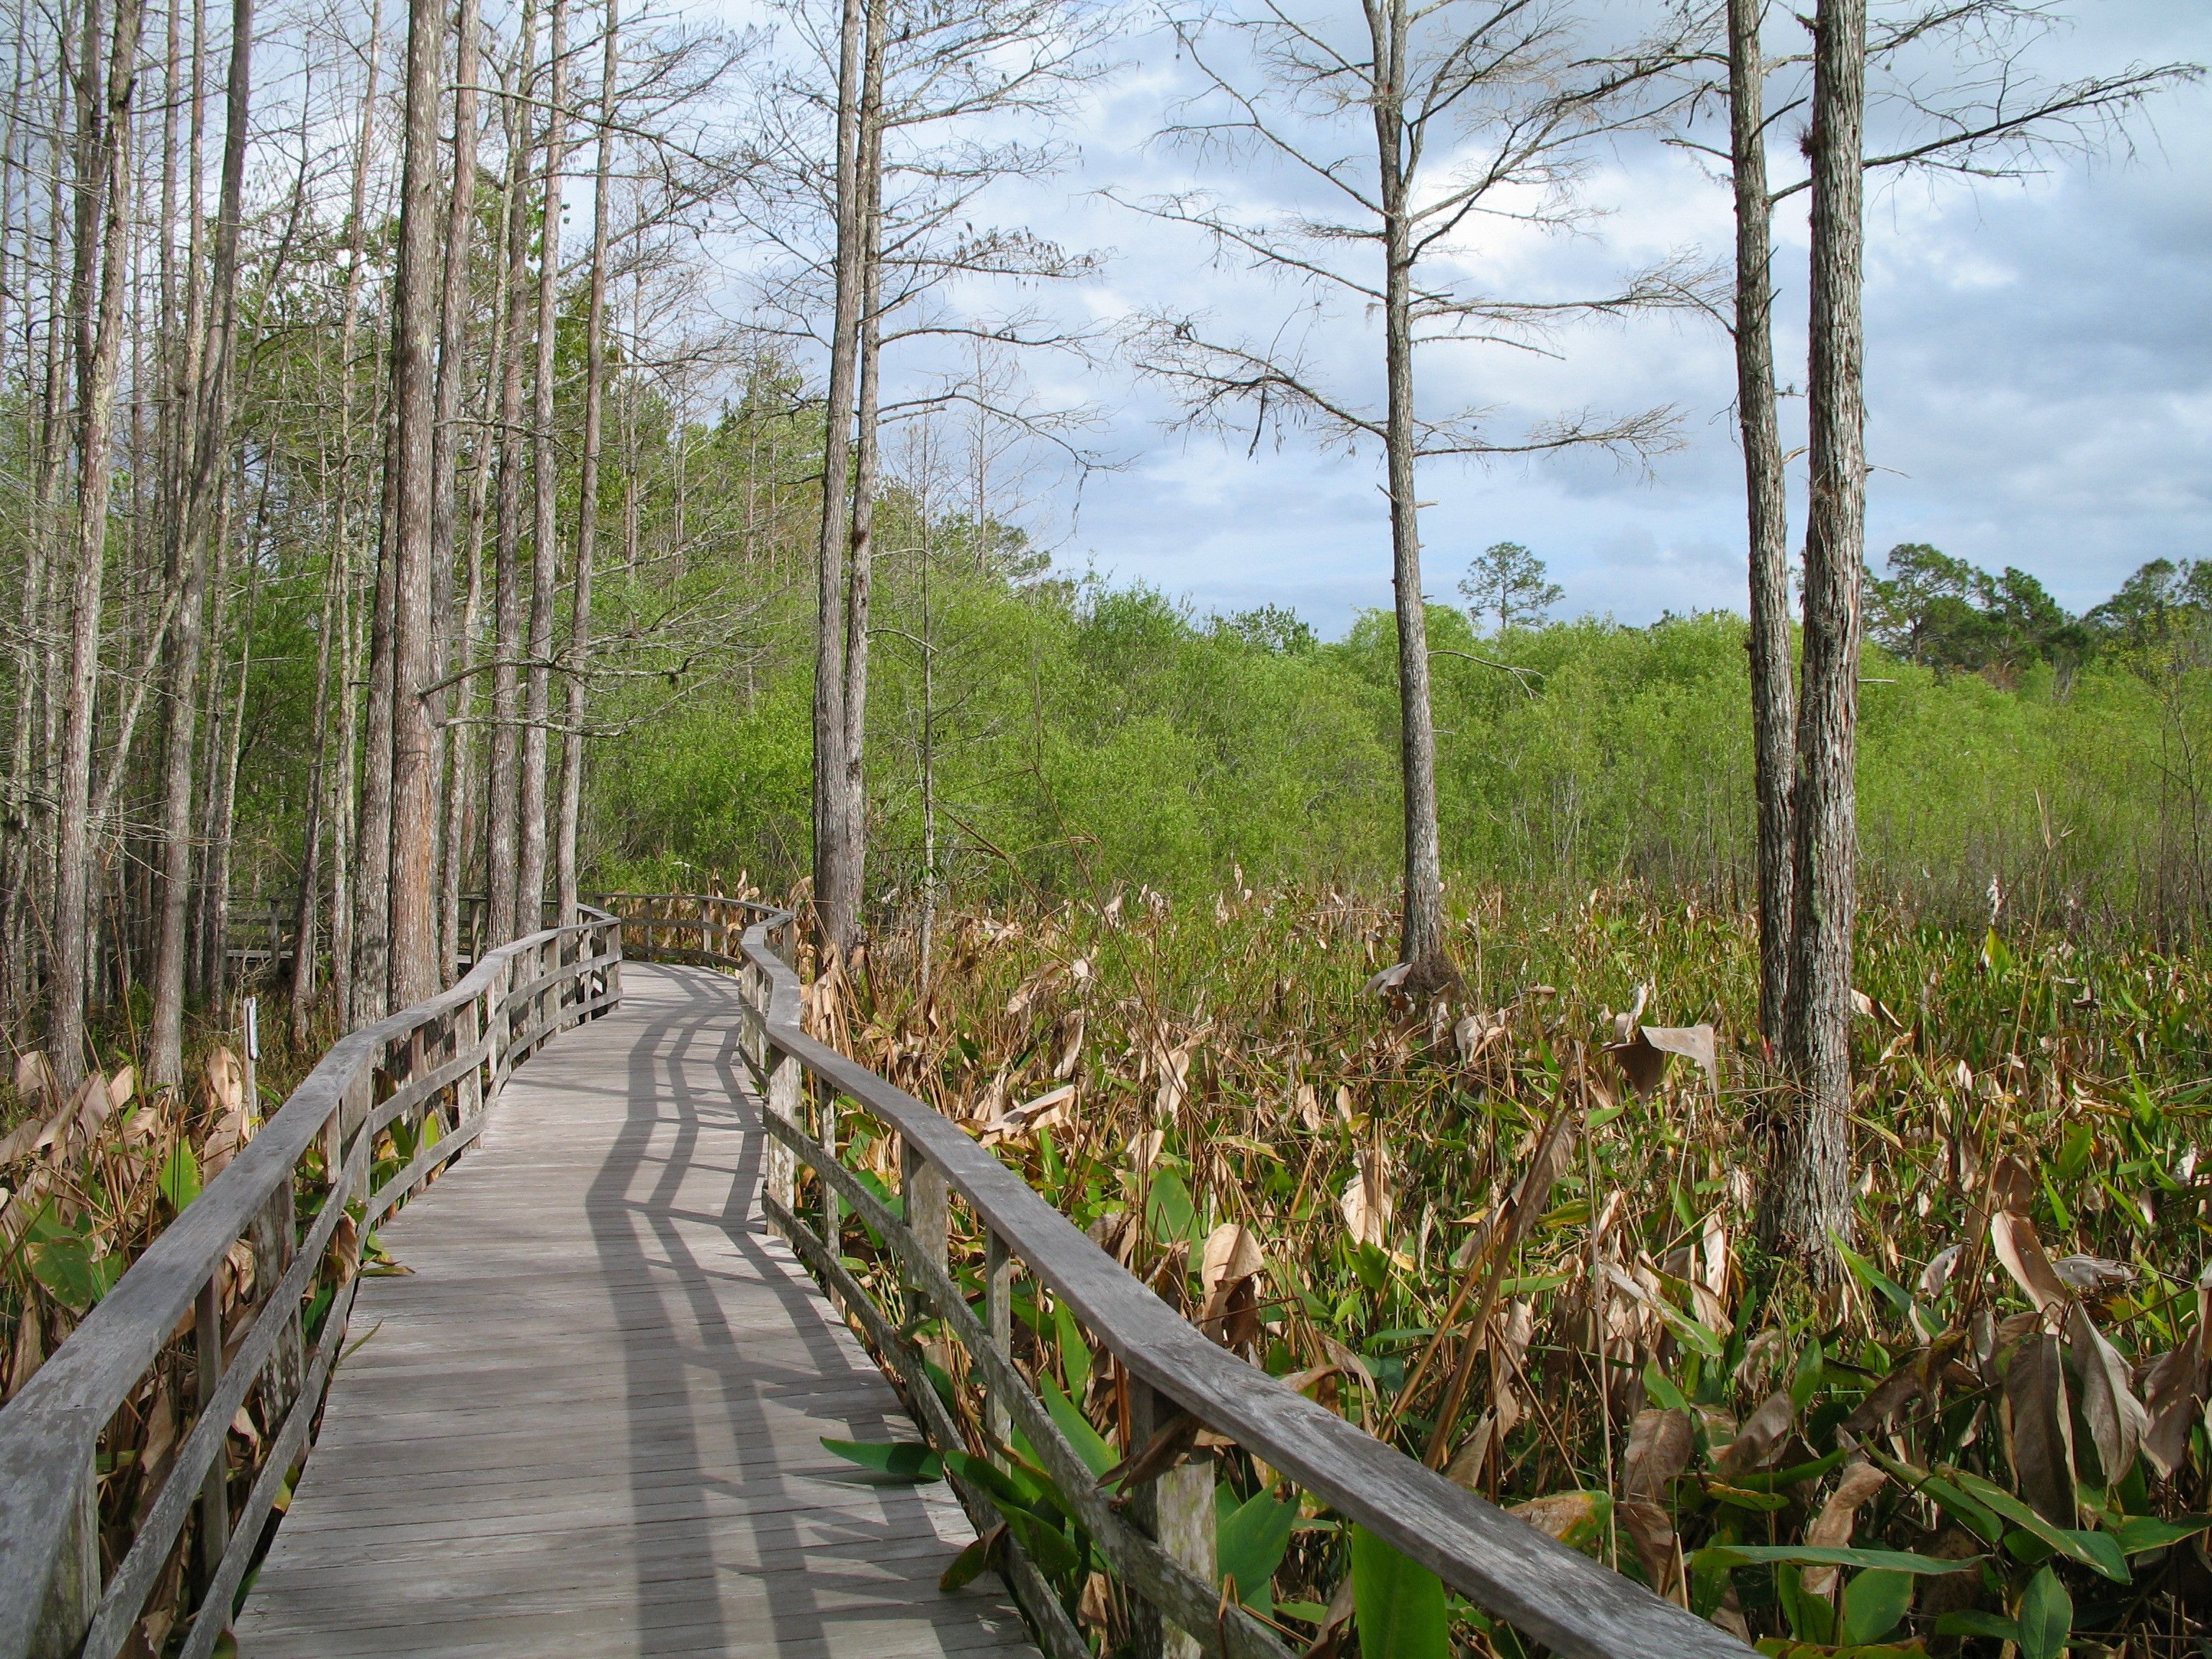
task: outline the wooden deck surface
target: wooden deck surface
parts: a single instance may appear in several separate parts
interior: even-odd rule
[[[244,1659],[324,1656],[797,1656],[835,1659],[1035,1652],[995,1577],[947,1596],[938,1576],[974,1533],[945,1486],[883,1486],[823,1449],[820,1437],[916,1437],[884,1378],[757,1213],[764,1139],[737,1059],[734,987],[712,972],[627,963],[621,1008],[552,1042],[514,1074],[484,1140],[381,1235],[408,1275],[364,1279],[319,1440],[235,1631]]]

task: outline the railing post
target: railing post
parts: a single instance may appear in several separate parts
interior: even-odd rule
[[[902,1138],[901,1153],[904,1222],[927,1261],[943,1272],[948,1266],[949,1206],[947,1186],[941,1173],[927,1162],[916,1147]],[[921,1285],[918,1273],[908,1275],[908,1298],[910,1321],[932,1307],[932,1302]],[[947,1356],[939,1351],[936,1357],[943,1364]]]
[[[198,1582],[203,1593],[213,1581],[228,1542],[229,1525],[228,1502],[228,1426],[218,1437],[212,1461],[203,1480],[200,1500]],[[219,1389],[223,1370],[223,1334],[221,1315],[221,1284],[223,1263],[221,1258],[198,1296],[196,1326],[197,1389],[201,1411],[205,1411]]]
[[[249,1236],[255,1263],[256,1289],[264,1304],[258,1318],[276,1318],[283,1322],[262,1376],[261,1389],[271,1429],[280,1423],[298,1395],[305,1373],[300,1309],[296,1303],[288,1308],[276,1307],[271,1292],[292,1264],[297,1243],[293,1178],[288,1175],[255,1217]]]
[[[27,1653],[27,1659],[76,1659],[95,1614],[102,1591],[94,1467],[89,1462],[82,1470],[64,1530],[52,1563],[43,1603]]]
[[[1012,1358],[1011,1289],[1015,1261],[1004,1240],[994,1229],[987,1231],[986,1272],[986,1328],[990,1344],[1002,1358]],[[996,1449],[1011,1443],[1011,1414],[1006,1402],[997,1389],[986,1384],[985,1425],[994,1460],[1005,1464],[1006,1459]]]
[[[1200,1452],[1134,1492],[1127,1512],[1132,1522],[1203,1583],[1211,1584],[1216,1578],[1215,1512],[1212,1463],[1208,1454]],[[1146,1659],[1199,1659],[1203,1650],[1194,1637],[1164,1620],[1157,1608],[1133,1598],[1132,1614],[1136,1652]],[[1133,1456],[1176,1418],[1179,1409],[1175,1401],[1132,1374],[1128,1377],[1132,1431],[1128,1454]]]
[[[835,1087],[825,1079],[817,1079],[816,1089],[817,1103],[817,1139],[832,1163],[839,1158],[838,1135],[839,1128],[838,1097]],[[842,1213],[842,1199],[825,1175],[821,1179],[821,1237],[833,1259],[842,1254],[840,1247]],[[838,1301],[833,1292],[831,1298],[834,1305]]]

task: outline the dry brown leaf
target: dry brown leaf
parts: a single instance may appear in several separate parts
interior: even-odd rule
[[[210,1051],[205,1066],[205,1082],[210,1100],[217,1109],[225,1113],[235,1112],[245,1104],[243,1070],[238,1059],[228,1048],[219,1045]]]
[[[1340,1207],[1354,1242],[1386,1249],[1395,1200],[1391,1187],[1391,1168],[1388,1152],[1379,1147],[1362,1148],[1357,1158],[1357,1171],[1341,1194]]]
[[[1707,1023],[1685,1028],[1640,1027],[1640,1034],[1650,1045],[1666,1054],[1680,1055],[1698,1066],[1717,1093],[1719,1088],[1716,1029]]]
[[[1993,1249],[2004,1267],[2035,1304],[2039,1312],[2046,1316],[2069,1301],[2071,1293],[2052,1268],[2042,1248],[2034,1224],[2025,1214],[2002,1208],[1990,1216],[1990,1229]]]
[[[2197,1423],[2204,1394],[2203,1366],[2193,1342],[2165,1355],[2149,1367],[2144,1384],[2144,1401],[2150,1423],[2142,1439],[2141,1452],[2160,1479],[2169,1479],[2188,1455],[2191,1431]]]
[[[1615,1509],[1655,1592],[1669,1600],[1680,1601],[1680,1544],[1667,1509],[1660,1504],[1644,1498],[1626,1498]]]
[[[1769,1462],[1786,1442],[1794,1424],[1796,1408],[1787,1388],[1771,1394],[1744,1424],[1735,1438],[1719,1452],[1715,1465],[1723,1475],[1735,1474],[1759,1468]]]
[[[1632,1497],[1650,1499],[1663,1498],[1668,1485],[1686,1468],[1692,1450],[1692,1425],[1688,1413],[1680,1409],[1652,1407],[1640,1411],[1633,1420],[1622,1465],[1624,1491]]]
[[[1555,1540],[1564,1540],[1569,1533],[1589,1527],[1597,1518],[1603,1495],[1594,1492],[1573,1491],[1547,1495],[1512,1505],[1507,1512]]]
[[[1015,1134],[1062,1124],[1067,1120],[1067,1109],[1077,1092],[1074,1084],[1064,1084],[1034,1099],[1003,1111],[981,1128],[978,1137],[985,1146],[993,1144]]]
[[[1808,1528],[1803,1542],[1811,1547],[1846,1547],[1850,1545],[1859,1508],[1888,1480],[1885,1473],[1863,1461],[1847,1462],[1840,1472],[1837,1486]],[[1825,1598],[1832,1595],[1838,1574],[1837,1567],[1815,1565],[1804,1570],[1802,1583],[1807,1595]]]
[[[2146,1407],[2132,1393],[2130,1370],[2125,1360],[2096,1328],[2086,1312],[2077,1304],[2068,1316],[2065,1334],[2081,1377],[2081,1413],[2089,1429],[2106,1486],[2118,1484],[2132,1467],[2150,1422]]]
[[[2016,1157],[2008,1155],[1998,1159],[1989,1172],[1991,1197],[1997,1209],[2025,1218],[2030,1212],[2039,1186],[2033,1172]]]
[[[2077,1254],[2062,1258],[2051,1264],[2056,1277],[2081,1295],[2100,1297],[2132,1286],[2140,1275],[2131,1265],[2089,1255]]]
[[[2052,1524],[2070,1528],[2077,1522],[2073,1447],[2066,1379],[2058,1339],[2046,1334],[2032,1334],[2021,1342],[2004,1379],[2004,1395],[2009,1408],[2009,1452],[2021,1497]]]
[[[1924,1267],[1917,1281],[1918,1294],[1923,1299],[1931,1301],[1941,1295],[1955,1271],[1964,1247],[1955,1243],[1937,1253]]]
[[[1241,1223],[1229,1223],[1215,1229],[1207,1239],[1202,1256],[1201,1279],[1206,1291],[1198,1322],[1208,1335],[1229,1348],[1243,1347],[1256,1340],[1262,1328],[1257,1310],[1257,1278],[1264,1269],[1264,1257],[1255,1234]]]
[[[57,1091],[55,1074],[50,1061],[43,1050],[29,1050],[18,1056],[14,1074],[15,1088],[19,1097],[27,1104],[32,1104]]]

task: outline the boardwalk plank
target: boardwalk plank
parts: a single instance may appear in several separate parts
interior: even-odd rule
[[[945,1596],[936,1579],[973,1532],[945,1487],[875,1484],[821,1448],[823,1436],[875,1440],[915,1437],[888,1384],[757,1213],[764,1145],[732,1047],[738,1029],[729,982],[707,972],[629,964],[622,1009],[549,1043],[511,1081],[483,1145],[383,1231],[383,1243],[409,1273],[362,1281],[351,1328],[368,1338],[338,1369],[319,1443],[235,1629],[245,1659],[414,1656],[420,1659],[646,1659],[710,1654],[781,1659],[985,1659],[1035,1651],[995,1580]]]

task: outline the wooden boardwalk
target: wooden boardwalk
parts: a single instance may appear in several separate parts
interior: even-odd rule
[[[764,1139],[736,1055],[736,988],[720,975],[631,962],[616,1012],[555,1039],[509,1082],[484,1143],[393,1221],[382,1237],[409,1274],[364,1279],[316,1448],[235,1630],[243,1659],[384,1654],[612,1659],[612,1656],[769,1655],[830,1659],[1035,1652],[994,1576],[949,1596],[936,1581],[973,1530],[946,1487],[880,1485],[822,1449],[820,1437],[915,1437],[883,1376],[757,1212]]]

